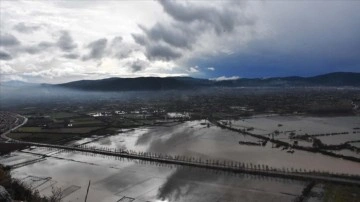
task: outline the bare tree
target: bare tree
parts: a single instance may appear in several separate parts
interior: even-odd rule
[[[49,201],[52,202],[60,202],[64,196],[63,195],[63,190],[60,188],[59,188],[52,186],[51,195],[49,198]]]

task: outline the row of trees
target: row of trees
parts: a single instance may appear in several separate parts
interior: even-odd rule
[[[84,145],[78,145],[75,147],[82,149],[86,152],[87,151],[100,152],[105,152],[110,153],[114,155],[121,155],[125,157],[153,160],[163,161],[171,163],[172,162],[182,162],[195,165],[201,165],[211,167],[218,167],[234,169],[254,171],[263,171],[287,173],[303,173],[312,174],[331,175],[352,176],[347,174],[334,173],[325,171],[314,170],[301,168],[276,168],[268,165],[262,164],[258,164],[241,162],[226,160],[203,159],[200,157],[195,157],[179,155],[175,155],[163,154],[152,152],[143,152],[131,150],[110,148],[104,147],[96,147]]]

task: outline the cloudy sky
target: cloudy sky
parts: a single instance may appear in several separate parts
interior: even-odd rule
[[[94,79],[112,77],[167,76],[187,76],[225,79],[229,78],[252,77],[288,76],[293,75],[308,76],[337,71],[347,71],[360,72],[360,1],[290,1],[286,0],[258,1],[158,1],[154,0],[116,1],[107,0],[103,1],[85,0],[63,1],[8,1],[0,0],[0,26],[1,30],[0,43],[1,81],[12,80],[21,80],[31,82],[39,82],[58,83],[82,79]]]

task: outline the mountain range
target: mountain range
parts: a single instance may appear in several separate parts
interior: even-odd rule
[[[10,81],[0,83],[0,87],[4,90],[5,88],[12,90],[20,88],[25,88],[25,89],[42,86],[47,89],[53,87],[67,89],[86,91],[117,92],[115,91],[144,91],[167,90],[182,90],[215,87],[327,87],[343,87],[347,86],[352,87],[360,87],[360,73],[342,72],[335,72],[333,73],[326,74],[310,77],[301,77],[297,76],[287,77],[257,78],[242,78],[227,80],[206,79],[187,77],[149,77],[127,78],[111,78],[96,80],[81,80],[59,84],[47,84],[29,83],[21,81]]]
[[[230,80],[223,80],[221,81],[217,80],[203,79],[188,77],[149,77],[127,78],[112,78],[97,80],[81,80],[60,84],[56,84],[55,86],[78,90],[91,91],[134,91],[157,90],[175,90],[192,89],[208,87],[298,87],[331,86],[339,87],[344,86],[360,87],[360,73],[342,72],[337,72],[333,73],[325,74],[312,77],[297,77],[299,76],[285,77],[259,78],[241,78]]]

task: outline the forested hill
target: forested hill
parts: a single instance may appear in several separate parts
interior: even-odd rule
[[[97,80],[82,80],[54,85],[56,86],[87,91],[122,91],[173,90],[193,89],[207,87],[284,87],[329,86],[334,86],[338,87],[349,86],[360,87],[360,73],[337,72],[311,77],[285,77],[263,78],[241,78],[233,80],[224,80],[220,81],[187,77],[149,77],[127,78],[112,78]]]

